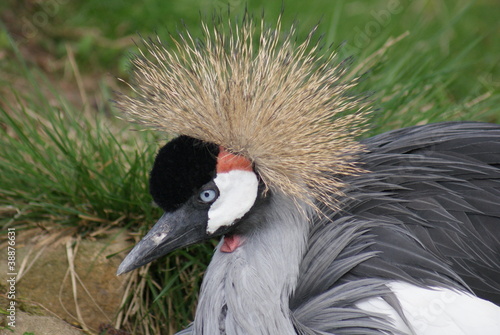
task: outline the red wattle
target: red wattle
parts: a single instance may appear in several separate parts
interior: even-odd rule
[[[238,235],[226,235],[225,237],[224,235],[224,240],[222,245],[220,249],[221,252],[230,253],[237,249],[241,244],[241,237]]]

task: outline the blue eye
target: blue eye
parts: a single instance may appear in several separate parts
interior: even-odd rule
[[[217,197],[217,193],[215,190],[211,189],[206,189],[208,190],[202,190],[199,195],[199,199],[203,202],[206,203],[210,203],[214,201]]]

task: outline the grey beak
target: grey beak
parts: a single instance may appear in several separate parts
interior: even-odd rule
[[[202,212],[194,210],[188,206],[184,206],[173,212],[165,212],[159,220],[137,245],[133,248],[120,265],[117,271],[118,275],[131,271],[156,259],[163,256],[176,249],[200,242],[212,237],[206,233],[206,226],[208,218],[205,211]]]

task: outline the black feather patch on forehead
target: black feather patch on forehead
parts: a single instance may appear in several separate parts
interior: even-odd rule
[[[192,196],[195,191],[208,182],[215,176],[217,157],[220,148],[214,144],[205,142],[186,136],[179,136],[162,147],[157,155],[152,169],[150,173],[150,192],[156,204],[166,211],[173,211],[178,208]]]

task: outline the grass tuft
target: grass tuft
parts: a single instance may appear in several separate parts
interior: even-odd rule
[[[10,206],[15,208],[19,214],[16,218],[16,224],[23,223],[49,221],[53,224],[70,225],[77,224],[81,232],[91,231],[104,224],[118,225],[143,223],[153,217],[146,185],[147,174],[156,149],[156,141],[151,134],[143,132],[130,132],[129,128],[107,119],[100,113],[91,116],[72,106],[61,96],[50,88],[50,84],[39,77],[26,73],[26,78],[30,87],[22,92],[8,87],[6,95],[10,94],[12,99],[0,105],[0,169],[2,176],[0,183],[0,206]]]

